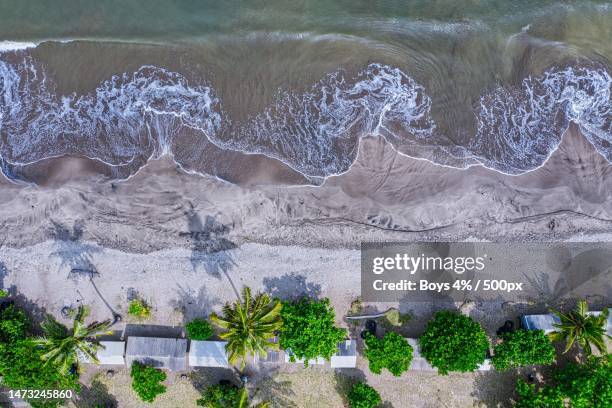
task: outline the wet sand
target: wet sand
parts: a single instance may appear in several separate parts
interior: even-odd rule
[[[243,185],[235,185],[215,178],[185,173],[168,156],[152,161],[134,176],[125,181],[112,181],[94,165],[80,159],[63,159],[41,167],[36,172],[41,186],[17,186],[4,180],[0,186],[0,242],[12,247],[21,247],[47,241],[58,224],[70,231],[78,226],[80,240],[91,241],[105,247],[140,253],[174,247],[188,248],[194,244],[189,235],[205,227],[192,221],[211,219],[225,229],[226,239],[239,246],[247,242],[332,248],[357,248],[362,240],[563,240],[578,236],[587,239],[589,234],[609,233],[612,229],[611,166],[573,127],[566,135],[560,147],[541,168],[520,176],[508,176],[479,166],[463,170],[444,167],[400,155],[381,138],[365,138],[361,144],[357,161],[345,175],[330,178],[321,186],[274,186],[281,178],[291,184],[291,174],[280,166],[262,162],[257,166],[243,168],[239,160],[230,164],[234,171],[244,175]]]

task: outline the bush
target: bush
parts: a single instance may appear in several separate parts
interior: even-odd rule
[[[241,391],[238,387],[229,383],[220,383],[216,385],[208,387],[202,395],[202,398],[197,400],[197,405],[209,408],[233,408],[239,406]]]
[[[186,324],[187,337],[192,340],[207,340],[213,336],[214,332],[209,322],[201,318],[196,318]]]
[[[146,319],[150,317],[151,313],[151,308],[143,299],[137,298],[130,301],[128,309],[128,314],[139,319]]]
[[[421,353],[433,367],[437,367],[439,374],[446,375],[449,371],[467,372],[474,371],[484,362],[489,345],[488,339],[486,334],[480,325],[469,317],[455,312],[447,311],[440,311],[435,314],[433,319],[428,322],[424,334],[419,340]]]
[[[132,365],[131,371],[132,387],[141,400],[147,402],[153,402],[158,395],[162,394],[166,391],[166,387],[162,383],[166,378],[166,374],[159,369],[149,366],[148,366],[136,361]]]
[[[283,302],[281,313],[283,324],[279,334],[279,343],[281,348],[291,351],[291,360],[304,359],[307,366],[309,359],[321,357],[329,360],[331,356],[337,352],[337,344],[346,337],[346,330],[335,327],[335,312],[328,299],[318,300],[303,298],[295,302]]]
[[[516,385],[518,400],[515,406],[521,408],[553,408],[569,406],[573,408],[606,408],[612,406],[612,355],[607,355],[600,357],[591,357],[583,364],[573,362],[562,368],[556,368],[553,373],[552,379],[548,379],[545,386],[538,388],[519,380]],[[569,405],[563,404],[564,399]]]
[[[364,353],[369,362],[369,367],[370,371],[376,374],[380,374],[383,368],[387,369],[395,376],[399,376],[404,372],[408,370],[413,357],[413,350],[409,343],[404,338],[398,334],[393,332],[387,332],[383,338],[379,339],[372,334],[368,334],[365,340],[366,348]]]
[[[30,327],[30,322],[24,311],[16,306],[11,304],[4,308],[0,312],[0,341],[7,343],[26,338],[26,333]]]
[[[374,408],[378,406],[382,401],[380,396],[378,392],[372,387],[362,382],[360,382],[353,385],[348,395],[349,404],[350,408]]]
[[[492,362],[496,369],[502,370],[530,365],[543,365],[552,364],[555,359],[555,350],[551,342],[542,330],[527,330],[521,329],[513,332],[505,333],[502,337],[503,342],[495,346]]]
[[[562,369],[557,369],[554,375],[554,379],[558,386],[559,392],[564,396],[570,399],[572,408],[602,407],[612,407],[612,356],[610,354],[600,357],[591,357],[583,364],[571,363]]]
[[[0,289],[0,299],[6,298],[10,296],[9,292],[3,289]]]
[[[565,406],[562,395],[554,388],[546,386],[537,389],[535,385],[527,383],[521,379],[516,383],[516,392],[518,396],[518,399],[514,405],[515,408],[564,408]]]

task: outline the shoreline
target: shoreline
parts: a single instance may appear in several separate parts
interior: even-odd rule
[[[370,138],[363,141],[357,160],[348,173],[330,178],[319,187],[240,186],[187,173],[166,156],[150,162],[131,178],[122,182],[109,181],[92,169],[90,162],[72,158],[43,170],[48,186],[19,186],[0,179],[0,245],[17,248],[40,243],[58,236],[65,240],[95,242],[103,247],[136,253],[146,253],[167,248],[191,248],[197,245],[221,242],[235,246],[251,243],[300,246],[306,248],[358,248],[361,241],[556,241],[600,239],[609,240],[612,229],[612,166],[577,132],[569,131],[560,146],[542,168],[523,176],[504,176],[482,168],[455,170],[399,155],[393,147],[380,138]],[[264,165],[258,170],[262,175],[269,169]]]

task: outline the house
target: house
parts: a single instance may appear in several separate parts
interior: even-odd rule
[[[293,355],[290,349],[286,349],[288,350],[285,350],[285,363],[291,363],[304,364],[305,359],[301,359],[295,358],[295,361],[291,361],[291,356]],[[316,357],[318,358],[308,360],[308,365],[324,365],[326,360],[322,357]]]
[[[157,368],[166,369],[172,371],[178,371],[187,369],[187,340],[183,339],[144,337],[129,337],[127,342],[126,361],[130,367],[134,361],[137,361]]]
[[[102,347],[98,351],[96,355],[100,365],[125,365],[125,341],[100,341],[99,343]],[[79,351],[78,354],[78,358],[81,363],[88,364],[93,363],[89,357]]]
[[[342,342],[338,344],[338,352],[330,358],[330,363],[332,368],[352,368],[356,367],[357,361],[357,352],[356,348],[357,344],[356,340],[350,339]]]
[[[520,317],[521,326],[528,330],[543,330],[545,334],[552,333],[555,329],[554,324],[560,324],[561,322],[558,316],[551,314],[541,314],[537,315],[524,315]]]
[[[229,365],[228,356],[226,350],[227,341],[198,341],[192,340],[190,343],[188,362],[190,367],[228,367]]]

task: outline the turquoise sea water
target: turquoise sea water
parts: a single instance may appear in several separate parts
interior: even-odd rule
[[[185,168],[205,174],[223,175],[227,154],[247,160],[254,154],[278,161],[315,182],[347,170],[354,161],[360,138],[372,135],[386,138],[400,153],[459,168],[480,164],[504,173],[519,174],[539,167],[556,148],[570,121],[577,124],[586,138],[606,157],[612,161],[612,137],[610,61],[612,54],[612,9],[609,2],[589,1],[368,1],[28,1],[0,1],[0,131],[0,162],[4,173],[18,179],[23,168],[50,157],[77,155],[98,159],[114,168],[117,178],[131,175],[151,158],[169,152]]]

